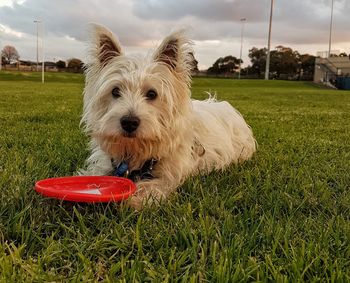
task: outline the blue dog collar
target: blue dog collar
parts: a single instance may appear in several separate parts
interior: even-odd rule
[[[128,162],[124,161],[123,161],[116,165],[114,160],[112,158],[111,160],[113,168],[113,172],[112,175],[118,177],[122,177],[127,178],[135,182],[141,180],[148,179],[152,179],[155,177],[152,173],[154,166],[157,162],[157,160],[152,158],[152,159],[146,161],[142,167],[141,169],[137,170],[129,171],[129,167]]]

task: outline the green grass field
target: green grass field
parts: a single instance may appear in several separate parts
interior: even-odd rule
[[[70,74],[49,74],[44,85],[40,83],[40,74],[0,72],[0,282],[60,282],[64,281],[87,282],[286,282],[350,282],[350,92],[329,90],[301,82],[207,79],[194,79],[192,95],[196,98],[206,98],[205,91],[216,92],[218,99],[230,101],[241,112],[252,127],[260,148],[253,160],[239,166],[233,166],[225,171],[192,178],[182,186],[169,202],[158,209],[148,209],[137,213],[122,204],[107,204],[88,205],[67,203],[44,198],[34,192],[33,185],[36,180],[49,177],[70,175],[82,166],[87,155],[87,139],[79,127],[82,103],[83,76]]]

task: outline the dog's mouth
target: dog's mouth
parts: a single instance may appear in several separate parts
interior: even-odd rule
[[[159,138],[155,138],[151,139],[144,136],[137,132],[137,131],[129,133],[125,131],[123,131],[118,133],[114,133],[98,132],[92,133],[92,136],[98,139],[101,143],[106,142],[113,144],[118,144],[126,142],[131,142],[132,144],[136,142],[149,143],[160,143],[160,142]]]
[[[116,134],[104,133],[100,132],[102,133],[94,133],[91,135],[100,140],[111,141],[113,141],[114,144],[117,140],[126,138],[127,139],[136,139],[137,137],[136,133],[133,132],[133,133],[124,132]]]
[[[123,132],[122,136],[128,138],[136,138],[136,133],[132,132],[134,133]]]

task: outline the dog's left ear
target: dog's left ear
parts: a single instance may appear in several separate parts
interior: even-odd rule
[[[105,27],[101,25],[95,24],[91,24],[91,33],[93,46],[91,51],[93,56],[98,62],[101,66],[105,66],[110,60],[118,56],[122,55],[121,45],[117,39],[111,31]]]
[[[173,33],[166,37],[156,51],[154,55],[154,61],[164,64],[172,70],[182,71],[185,70],[189,71],[191,69],[191,65],[192,61],[191,54],[193,54],[193,51],[191,47],[191,42],[186,38],[184,29]]]

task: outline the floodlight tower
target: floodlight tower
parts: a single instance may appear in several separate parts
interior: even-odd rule
[[[39,61],[39,45],[38,47],[39,43],[39,23],[41,23],[41,21],[39,20],[35,20],[33,21],[36,25],[37,40],[36,57],[37,61],[36,66],[36,71],[38,71]]]
[[[38,71],[39,67],[39,24],[41,23],[41,41],[42,47],[41,45],[42,51],[42,83],[44,83],[44,67],[45,69],[44,62],[44,25],[43,21],[38,20],[34,20],[34,23],[36,23],[37,29],[37,58],[36,71]]]
[[[246,21],[246,18],[243,18],[239,21],[241,21],[241,40],[240,53],[239,66],[239,70],[238,79],[242,78],[241,77],[241,67],[242,55],[243,39],[244,25]]]
[[[332,0],[331,5],[331,11],[330,26],[329,41],[328,57],[329,59],[331,56],[331,48],[332,38],[332,34],[333,18],[333,14],[334,4],[334,0]]]
[[[269,25],[268,42],[268,46],[266,62],[265,75],[265,80],[269,80],[269,72],[270,58],[270,54],[271,36],[271,32],[272,22],[273,12],[274,0],[271,0],[270,16]]]
[[[44,47],[44,22],[42,22],[42,82],[43,84],[45,80],[44,76],[45,70],[45,61],[44,63],[45,58]]]

